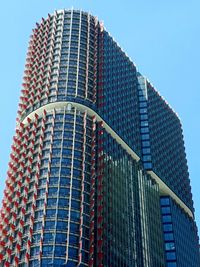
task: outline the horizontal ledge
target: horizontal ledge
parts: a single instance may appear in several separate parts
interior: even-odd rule
[[[22,122],[25,124],[28,122],[28,118],[35,120],[34,119],[36,113],[40,116],[43,114],[44,110],[49,111],[58,108],[63,108],[67,107],[67,105],[71,104],[71,106],[77,108],[81,111],[83,112],[87,111],[87,113],[91,116],[95,116],[98,122],[103,121],[103,126],[108,133],[126,150],[128,154],[130,154],[132,158],[138,162],[140,158],[122,139],[103,119],[100,115],[99,115],[93,110],[87,106],[79,103],[67,101],[63,102],[58,102],[50,103],[39,108],[27,115]],[[193,218],[193,213],[179,197],[162,181],[159,176],[158,176],[152,171],[147,171],[147,172],[159,185],[160,195],[168,195],[178,203],[189,216]]]
[[[192,212],[187,206],[173,191],[161,180],[159,176],[158,176],[152,171],[147,171],[147,172],[159,185],[160,195],[163,196],[169,196],[173,199],[174,199],[177,204],[179,204],[188,215],[193,218],[193,214]]]
[[[140,157],[134,152],[110,126],[104,121],[102,117],[98,115],[95,111],[88,107],[82,104],[74,102],[70,102],[66,101],[64,102],[57,102],[51,103],[41,107],[34,111],[29,114],[22,122],[25,124],[27,123],[27,119],[30,118],[30,119],[34,119],[34,115],[37,113],[38,115],[42,115],[43,111],[45,110],[47,111],[58,108],[63,108],[70,104],[74,107],[78,108],[79,110],[83,112],[87,111],[87,113],[91,116],[95,116],[98,122],[99,121],[103,121],[103,126],[108,133],[129,153],[136,161],[140,161]]]

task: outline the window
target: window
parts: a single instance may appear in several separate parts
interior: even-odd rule
[[[35,256],[39,254],[40,249],[39,246],[37,247],[31,248],[31,253],[30,251],[31,256]]]
[[[68,222],[62,221],[57,221],[57,230],[67,231]]]
[[[71,211],[71,220],[77,222],[81,221],[80,220],[80,212],[76,211]]]
[[[148,170],[146,169],[151,169],[152,167],[152,163],[148,163],[146,162],[143,164],[145,169]]]
[[[176,259],[176,255],[175,252],[167,252],[166,255],[167,260],[175,260]]]
[[[54,185],[54,186],[58,184],[58,177],[50,177],[49,180],[49,185]]]
[[[43,249],[43,255],[46,256],[52,254],[53,250],[53,246],[45,246],[44,244]]]
[[[171,207],[162,207],[161,210],[162,214],[167,214],[171,213],[170,208]]]
[[[48,243],[53,241],[54,237],[53,233],[45,233],[44,236],[44,243]]]
[[[79,210],[80,210],[80,201],[72,200],[71,205],[72,209]]]
[[[64,207],[68,207],[69,202],[67,198],[59,198],[58,202],[58,206],[64,208]]]
[[[75,233],[78,234],[79,232],[79,225],[75,223],[70,223],[70,231],[71,233]]]
[[[143,148],[142,150],[143,154],[149,154],[150,152],[150,148]]]
[[[175,245],[174,242],[168,242],[166,243],[165,244],[165,250],[174,250],[175,249]]]
[[[166,222],[171,222],[172,220],[172,219],[171,215],[165,215],[162,217],[162,221],[165,223]]]
[[[66,246],[55,246],[55,257],[61,257],[65,256],[66,252]]]
[[[57,233],[56,236],[56,240],[55,238],[56,243],[64,243],[65,244],[66,243],[66,239],[67,237],[66,233]]]
[[[169,198],[162,198],[160,199],[161,205],[165,206],[163,205],[169,205],[170,203]]]
[[[56,210],[54,209],[47,209],[46,216],[48,218],[55,217],[56,213]]]
[[[68,252],[70,258],[72,258],[77,259],[78,257],[78,249],[73,248],[69,247]]]
[[[172,224],[164,224],[163,227],[164,232],[168,232],[172,231]]]
[[[141,133],[148,133],[149,131],[148,127],[144,127],[146,128],[141,128]]]
[[[67,220],[68,218],[68,210],[59,209],[58,212],[57,217],[58,215],[58,219]]]
[[[52,187],[54,188],[49,188],[48,195],[49,196],[56,196],[57,194],[58,188],[56,187]]]
[[[143,147],[149,147],[150,146],[150,142],[148,141],[143,141],[142,144]]]
[[[46,231],[47,230],[54,229],[55,227],[55,222],[53,221],[46,221],[45,226]]]
[[[165,233],[164,236],[165,241],[173,241],[174,240],[173,233]]]
[[[69,244],[75,246],[73,245],[78,245],[79,241],[79,237],[74,235],[70,235],[69,238]]]
[[[143,156],[143,161],[151,161],[151,156],[150,155],[147,155]]]
[[[54,206],[56,206],[57,202],[57,198],[49,198],[47,202],[47,206],[49,207]]]
[[[148,140],[149,138],[149,134],[142,134],[141,136],[142,140]]]

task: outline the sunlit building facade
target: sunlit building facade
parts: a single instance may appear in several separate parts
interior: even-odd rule
[[[30,39],[19,107],[16,131],[14,136],[1,212],[0,237],[0,258],[1,266],[27,266],[112,267],[200,267],[197,229],[194,218],[194,211],[181,126],[179,118],[146,78],[139,73],[133,63],[94,16],[78,10],[59,10],[36,24]]]

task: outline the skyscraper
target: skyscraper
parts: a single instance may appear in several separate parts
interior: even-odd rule
[[[1,214],[0,237],[0,256],[1,266],[44,266],[153,267],[200,267],[198,239],[188,171],[180,120],[176,114],[145,77],[138,72],[134,64],[121,49],[104,28],[97,18],[85,12],[74,10],[60,10],[44,19],[33,30],[29,45],[17,125],[13,143]]]

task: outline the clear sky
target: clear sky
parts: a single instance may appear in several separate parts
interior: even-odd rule
[[[56,9],[71,8],[72,6],[90,12],[104,22],[106,28],[134,62],[142,74],[146,76],[180,116],[183,126],[192,190],[194,198],[197,224],[200,229],[200,159],[199,153],[200,149],[199,135],[200,131],[200,114],[199,110],[200,102],[199,76],[200,52],[200,0],[91,0],[21,0],[15,1],[7,0],[1,1],[0,28],[1,37],[0,46],[0,79],[1,83],[0,126],[0,200],[2,198],[12,140],[14,134],[16,117],[28,43],[32,28],[35,27],[35,23]]]

